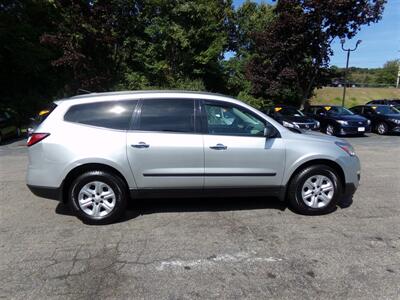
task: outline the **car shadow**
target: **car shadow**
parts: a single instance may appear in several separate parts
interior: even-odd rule
[[[257,210],[261,209],[276,210],[283,212],[287,209],[293,212],[293,211],[286,203],[275,198],[267,197],[256,197],[246,198],[183,198],[161,199],[137,199],[128,203],[127,209],[123,218],[115,223],[126,222],[139,216],[162,213],[208,212],[238,211],[247,210]],[[67,204],[60,202],[55,209],[56,214],[71,216],[75,215]],[[339,201],[338,208],[345,209],[352,205],[353,201],[352,196]]]
[[[116,223],[124,222],[135,218],[141,215],[147,215],[160,213],[183,212],[204,212],[235,211],[246,210],[269,209],[283,211],[288,208],[286,203],[274,198],[269,198],[254,197],[250,198],[183,198],[161,199],[137,199],[128,203],[127,209],[124,217]],[[62,215],[73,216],[75,215],[68,204],[60,202],[55,209],[56,214]]]

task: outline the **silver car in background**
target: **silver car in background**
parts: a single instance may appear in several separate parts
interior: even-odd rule
[[[35,195],[67,202],[83,221],[92,224],[101,224],[113,222],[122,217],[128,201],[148,197],[166,197],[273,196],[288,202],[293,209],[302,214],[321,214],[333,211],[341,197],[351,196],[359,185],[360,173],[360,163],[351,145],[340,139],[313,132],[304,132],[297,129],[289,130],[259,111],[237,100],[218,94],[178,91],[137,91],[133,92],[99,93],[78,96],[54,102],[54,109],[28,140],[29,158],[27,185]]]

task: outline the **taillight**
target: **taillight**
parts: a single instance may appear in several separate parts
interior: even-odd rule
[[[28,138],[27,142],[27,146],[29,147],[41,141],[50,135],[50,133],[34,133]]]

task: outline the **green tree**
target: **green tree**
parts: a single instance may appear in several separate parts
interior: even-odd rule
[[[378,21],[381,17],[385,0],[354,0],[332,1],[310,0],[279,0],[274,10],[274,18],[267,30],[254,35],[255,54],[247,66],[247,74],[252,83],[252,91],[254,95],[279,102],[287,102],[302,105],[310,98],[314,89],[320,87],[327,82],[330,76],[329,71],[329,58],[332,53],[331,44],[335,38],[353,38],[363,25]]]
[[[40,43],[39,38],[43,32],[51,30],[53,20],[57,19],[57,12],[50,1],[38,0],[26,0],[22,1],[12,0],[3,0],[0,5],[0,104],[13,108],[18,111],[24,116],[29,115],[31,111],[39,108],[42,104],[47,102],[55,95],[62,85],[64,79],[62,72],[55,72],[50,64],[51,60],[56,58],[57,53],[52,51]]]
[[[377,74],[377,83],[390,85],[394,85],[396,84],[397,76],[399,68],[400,60],[396,59],[398,60],[392,60],[388,61],[384,64],[383,68],[380,69]]]
[[[225,71],[226,88],[228,93],[234,96],[238,96],[242,100],[257,106],[260,106],[261,100],[255,97],[250,94],[251,88],[251,84],[245,75],[245,67],[253,54],[254,42],[252,35],[256,32],[261,32],[267,30],[270,22],[272,21],[273,15],[273,6],[265,3],[257,3],[246,0],[235,12],[234,17],[235,29],[234,34],[232,37],[232,43],[234,52],[232,57],[223,63],[224,73]]]

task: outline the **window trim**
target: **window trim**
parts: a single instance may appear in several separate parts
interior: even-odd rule
[[[81,126],[85,126],[98,129],[109,130],[121,132],[125,132],[128,131],[131,125],[134,115],[137,105],[138,107],[139,99],[125,99],[123,100],[111,100],[91,102],[75,104],[76,105],[71,105],[65,112],[63,116],[63,121]],[[83,123],[72,121],[66,119],[66,116],[68,113],[72,108],[81,106],[86,105],[93,104],[93,105],[105,103],[120,103],[122,102],[132,102],[132,106],[134,106],[127,126],[125,129],[120,129],[107,127]],[[55,106],[53,109],[54,110]],[[49,114],[50,115],[51,111]]]
[[[217,136],[229,136],[236,137],[257,138],[261,138],[265,139],[265,136],[246,135],[228,134],[214,134],[208,132],[208,123],[205,105],[218,105],[230,107],[238,109],[250,114],[252,116],[263,121],[265,127],[268,125],[272,127],[276,133],[275,138],[280,138],[281,135],[278,129],[266,120],[245,107],[237,104],[221,100],[204,99],[199,100],[200,104],[200,115],[202,127],[202,134],[206,135]]]
[[[150,97],[152,98],[139,99],[138,103],[134,111],[132,121],[128,130],[129,131],[139,132],[144,133],[152,133],[173,134],[202,134],[201,125],[199,121],[199,109],[198,100],[194,98],[189,98],[173,97],[169,98],[161,97]],[[140,129],[139,130],[142,109],[143,105],[146,101],[150,101],[153,100],[160,100],[164,101],[173,100],[177,100],[192,101],[193,105],[193,114],[194,130],[191,132],[169,131],[144,130]]]

